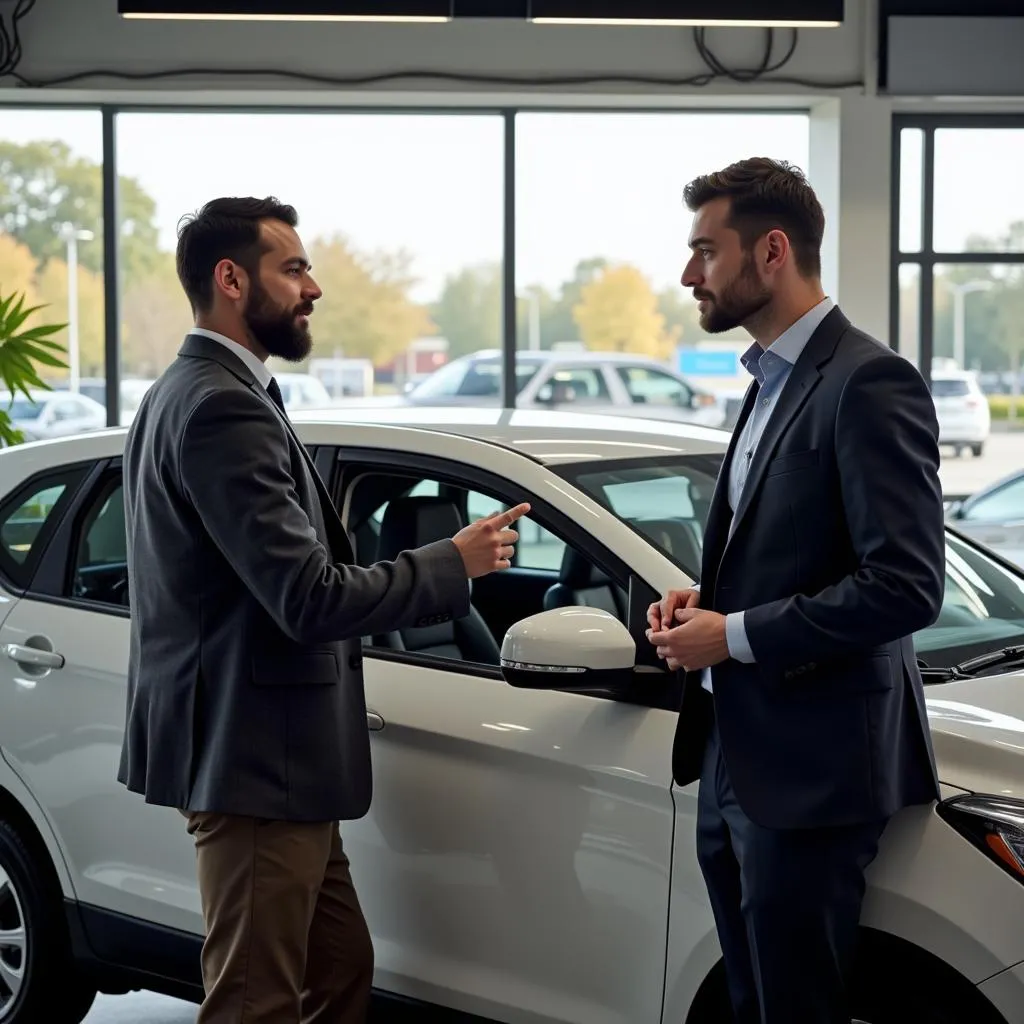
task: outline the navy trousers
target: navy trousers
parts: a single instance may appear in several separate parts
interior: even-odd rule
[[[729,780],[716,725],[709,739],[699,789],[697,832],[698,858],[710,897],[724,959],[735,1024],[850,1024],[851,1016],[845,982],[852,960],[865,887],[864,871],[876,855],[886,821],[831,828],[792,830],[764,829],[749,820],[738,805]]]

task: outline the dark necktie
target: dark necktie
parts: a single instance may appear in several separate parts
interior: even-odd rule
[[[287,416],[283,399],[282,393],[276,379],[272,377],[267,385],[266,389],[268,394],[284,415]]]

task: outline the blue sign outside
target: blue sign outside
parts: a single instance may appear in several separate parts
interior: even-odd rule
[[[687,349],[680,349],[678,355],[678,366],[680,374],[694,376],[736,376],[739,371],[739,355],[733,351],[722,351]]]

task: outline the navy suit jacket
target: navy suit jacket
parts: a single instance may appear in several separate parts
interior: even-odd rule
[[[729,467],[739,433],[756,400],[758,385],[751,383],[714,495],[706,528],[701,579],[701,606],[724,614],[742,610],[755,664],[727,661],[713,669],[713,696],[701,687],[700,672],[686,675],[673,755],[673,773],[679,785],[698,779],[713,714],[717,720],[724,759],[740,807],[753,822],[769,828],[827,827],[885,819],[906,805],[933,801],[938,789],[922,686],[911,635],[936,621],[943,599],[945,550],[936,412],[928,388],[914,365],[854,327],[837,307],[828,314],[796,362],[754,456],[730,539]]]

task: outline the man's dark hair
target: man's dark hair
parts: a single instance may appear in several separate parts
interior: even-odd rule
[[[821,273],[821,248],[825,225],[825,217],[821,204],[802,171],[789,163],[761,157],[739,161],[719,171],[696,178],[684,188],[684,199],[689,210],[693,213],[714,199],[725,197],[731,200],[729,226],[739,233],[744,248],[749,250],[757,240],[771,230],[781,230],[787,235],[794,252],[798,269],[804,277],[819,277]]]
[[[219,261],[229,259],[239,264],[253,277],[257,277],[260,258],[266,250],[260,238],[260,222],[267,219],[276,219],[295,229],[298,222],[297,211],[291,206],[282,204],[275,198],[227,197],[211,200],[196,214],[184,219],[179,227],[176,260],[178,277],[194,312],[208,312],[213,303],[213,271]]]

